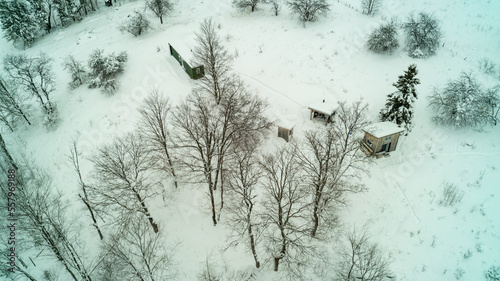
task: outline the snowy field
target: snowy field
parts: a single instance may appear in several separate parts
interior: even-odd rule
[[[273,15],[269,5],[263,4],[253,13],[241,12],[232,7],[230,0],[178,0],[172,15],[167,17],[163,25],[149,13],[153,28],[139,38],[119,31],[119,23],[135,9],[145,9],[142,1],[126,2],[111,8],[101,7],[101,11],[64,29],[55,30],[22,52],[3,39],[0,43],[1,54],[24,52],[32,56],[44,52],[54,59],[57,87],[52,100],[58,105],[61,122],[55,131],[47,131],[39,120],[31,127],[23,126],[15,134],[2,130],[8,144],[21,139],[38,162],[54,176],[55,185],[71,200],[76,200],[76,177],[66,158],[71,139],[79,133],[79,145],[85,159],[101,144],[110,143],[112,138],[134,129],[138,114],[136,109],[152,87],[161,88],[175,104],[189,94],[194,84],[170,55],[168,42],[192,46],[201,21],[210,16],[220,25],[219,33],[225,46],[234,57],[233,71],[240,75],[249,88],[269,102],[271,114],[288,116],[297,123],[295,137],[300,138],[303,131],[310,127],[308,105],[325,99],[329,101],[355,101],[361,98],[369,104],[369,118],[375,123],[388,94],[394,91],[392,84],[414,62],[418,67],[421,84],[416,87],[419,95],[415,105],[414,129],[409,135],[401,138],[396,151],[370,164],[370,175],[363,179],[368,191],[349,196],[349,206],[342,211],[341,220],[344,228],[367,226],[372,241],[380,244],[393,260],[391,267],[400,281],[467,280],[484,280],[484,272],[492,266],[500,266],[500,143],[499,127],[485,127],[482,132],[469,129],[458,130],[431,124],[432,113],[426,98],[435,86],[443,87],[448,80],[457,78],[462,71],[471,71],[486,88],[499,84],[498,78],[484,74],[479,69],[479,59],[488,58],[500,66],[500,0],[459,1],[451,0],[384,0],[381,13],[373,17],[360,14],[358,0],[332,1],[331,12],[304,27],[285,6],[277,17]],[[223,224],[214,227],[210,221],[204,188],[183,185],[167,202],[153,202],[152,215],[165,227],[167,240],[178,243],[175,254],[177,280],[194,280],[204,267],[208,255],[218,262],[218,270],[252,269],[252,256],[241,247],[222,252],[227,245],[226,230]],[[365,46],[367,35],[384,20],[396,17],[403,22],[412,10],[432,12],[440,21],[444,34],[442,45],[435,56],[420,60],[410,58],[401,47],[391,55],[378,55],[368,51]],[[119,78],[119,90],[112,96],[103,95],[98,89],[88,89],[85,85],[71,91],[66,87],[71,78],[62,67],[63,59],[69,54],[81,61],[86,61],[90,52],[97,48],[105,49],[105,53],[127,51],[129,59],[124,73]],[[463,192],[463,200],[451,208],[439,205],[445,184],[453,184]],[[273,274],[269,265],[258,274],[258,280],[281,280],[280,274]],[[90,162],[83,160],[82,167],[86,176],[91,168]],[[273,134],[269,139],[269,145],[284,142]],[[324,247],[334,249],[334,241]]]

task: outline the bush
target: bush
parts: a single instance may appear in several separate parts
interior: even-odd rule
[[[90,72],[91,79],[89,84],[89,88],[95,88],[97,87],[102,88],[105,93],[112,93],[117,89],[116,76],[124,70],[124,64],[127,60],[127,56],[126,52],[122,52],[117,55],[113,53],[107,56],[103,56],[103,50],[99,49],[95,49],[91,54],[88,63],[91,73]]]
[[[489,268],[487,272],[485,272],[485,275],[486,281],[500,281],[500,266],[493,266]]]
[[[500,103],[499,88],[497,87],[484,91],[478,83],[471,73],[462,72],[461,76],[457,80],[448,82],[447,86],[442,90],[435,88],[433,92],[429,97],[429,104],[436,114],[433,118],[434,122],[459,128],[464,127],[472,127],[483,126],[487,124],[491,124],[496,125],[498,121],[498,113],[500,109]]]
[[[487,58],[484,58],[479,61],[479,66],[480,70],[486,74],[490,75],[495,76],[497,72],[496,68],[496,64],[491,61],[491,60]]]
[[[390,54],[399,47],[399,43],[397,39],[397,31],[395,21],[390,22],[382,25],[376,29],[370,34],[367,44],[368,49],[376,53],[385,54]]]
[[[121,32],[122,31],[126,31],[134,35],[134,36],[138,36],[145,32],[150,26],[150,22],[146,19],[144,15],[138,11],[134,11],[134,15],[129,15],[122,23],[120,27]]]
[[[464,193],[453,184],[445,182],[443,188],[443,198],[439,202],[440,205],[445,206],[453,206],[461,201],[464,195]]]
[[[403,27],[405,32],[406,46],[409,56],[416,58],[424,58],[435,54],[439,46],[442,35],[438,21],[432,15],[422,12],[417,15],[413,14],[410,15]]]
[[[288,2],[293,14],[298,14],[301,21],[305,23],[305,22],[309,21],[309,22],[317,20],[317,15],[322,14],[326,14],[330,9],[330,4],[328,4],[326,0],[293,0]]]

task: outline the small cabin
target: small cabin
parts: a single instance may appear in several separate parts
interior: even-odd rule
[[[290,122],[282,122],[278,123],[278,137],[282,138],[286,141],[288,142],[292,139],[293,135],[294,123]]]
[[[396,124],[391,122],[381,122],[379,123],[375,123],[368,126],[363,129],[365,133],[363,140],[361,142],[361,148],[367,156],[375,156],[379,158],[387,153],[391,152],[395,150],[397,146],[400,134],[405,130],[401,128]]]
[[[310,120],[318,121],[327,124],[332,122],[336,112],[336,104],[328,103],[323,100],[323,102],[311,105],[308,107],[310,111]]]
[[[189,76],[192,79],[198,79],[204,76],[205,74],[203,65],[195,67],[191,67],[177,51],[177,50],[173,48],[173,46],[169,44],[169,48],[171,56],[173,56],[179,63],[184,70]]]

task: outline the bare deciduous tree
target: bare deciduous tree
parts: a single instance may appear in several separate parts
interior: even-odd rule
[[[130,33],[135,36],[138,36],[146,32],[150,27],[150,23],[148,19],[146,18],[144,14],[137,10],[135,10],[132,14],[127,17],[128,18],[123,21],[122,22],[120,28],[121,31],[126,31]]]
[[[29,161],[24,154],[17,175],[18,181],[16,197],[16,210],[18,215],[19,229],[21,229],[29,235],[31,245],[35,247],[40,247],[49,252],[51,257],[55,258],[64,267],[66,271],[73,280],[92,280],[89,270],[82,254],[82,250],[79,246],[78,242],[81,229],[76,229],[74,223],[68,216],[68,204],[62,200],[62,194],[55,191],[50,175]]]
[[[146,2],[146,6],[160,19],[160,23],[163,24],[163,16],[168,15],[173,9],[173,5],[170,0],[147,0]]]
[[[24,108],[24,104],[22,103],[22,99],[17,91],[7,88],[7,86],[3,79],[0,76],[0,121],[6,125],[11,131],[14,131],[14,126],[17,119],[22,118],[30,125],[31,125]]]
[[[438,20],[433,16],[424,12],[420,12],[418,15],[412,14],[408,17],[407,21],[403,26],[405,34],[406,46],[409,56],[417,58],[424,58],[435,54],[440,43],[443,34],[441,31]]]
[[[202,178],[208,185],[212,211],[212,218],[215,226],[217,224],[216,205],[222,209],[224,204],[224,185],[225,159],[231,149],[238,146],[241,140],[246,139],[257,141],[271,125],[269,121],[264,115],[267,104],[258,97],[247,92],[242,82],[235,78],[228,86],[228,90],[218,103],[199,91],[195,91],[173,112],[173,123],[176,129],[175,141],[179,149],[184,150],[182,164],[186,168]],[[220,188],[220,201],[217,205],[213,191]]]
[[[102,258],[102,263],[99,272],[100,280],[132,280],[151,281],[172,280],[175,274],[172,263],[172,250],[165,247],[165,237],[160,233],[153,233],[147,223],[140,218],[132,218],[108,239],[104,241],[103,251],[105,254]]]
[[[161,155],[163,166],[172,176],[174,180],[175,187],[178,187],[177,177],[175,171],[173,161],[170,150],[170,132],[168,126],[168,120],[171,108],[169,100],[163,96],[163,93],[156,89],[153,89],[150,94],[145,100],[142,106],[139,110],[141,117],[139,123],[139,130],[152,150]]]
[[[259,0],[233,0],[233,5],[234,5],[238,8],[243,10],[249,8],[251,9],[251,12],[253,12],[257,6],[259,2],[262,2]]]
[[[326,0],[291,0],[288,4],[294,14],[298,14],[301,21],[305,24],[305,22],[311,22],[317,19],[318,15],[325,14],[330,10],[330,4],[328,4]]]
[[[305,187],[302,183],[303,178],[303,174],[297,158],[297,151],[293,148],[282,147],[272,154],[263,156],[260,164],[264,172],[263,185],[265,192],[262,217],[267,229],[263,235],[267,243],[268,251],[271,253],[274,265],[274,271],[278,271],[280,263],[282,260],[289,269],[294,271],[294,267],[305,257],[304,253],[308,251],[307,239],[308,219],[310,214],[309,209],[308,194]]]
[[[91,218],[93,222],[93,226],[94,226],[101,240],[103,240],[104,237],[99,226],[97,222],[97,215],[91,205],[88,194],[88,186],[83,180],[80,167],[80,160],[79,158],[81,154],[77,147],[77,140],[73,139],[70,149],[70,153],[67,157],[73,168],[77,174],[78,178],[78,184],[82,192],[77,195],[84,204],[89,212]]]
[[[366,232],[358,233],[354,231],[347,235],[348,245],[345,250],[341,253],[339,263],[336,270],[337,280],[342,281],[389,281],[394,279],[395,277],[390,268],[391,260],[385,256],[383,252],[377,244],[373,244],[368,241],[369,237]]]
[[[154,220],[147,206],[147,200],[152,198],[157,194],[156,190],[159,180],[158,175],[154,175],[154,168],[155,164],[154,159],[143,138],[139,136],[129,133],[122,137],[116,139],[109,145],[99,148],[97,153],[92,156],[90,160],[94,165],[93,179],[97,180],[88,186],[89,198],[95,210],[103,214],[109,215],[115,219],[119,225],[131,216],[142,214],[149,222],[155,233],[158,232],[158,226]]]
[[[362,128],[368,124],[366,117],[367,105],[359,101],[350,105],[340,101],[334,123],[323,128],[306,132],[305,141],[297,151],[300,162],[306,173],[308,191],[312,199],[312,217],[311,236],[315,237],[320,226],[324,226],[325,230],[330,230],[335,224],[338,217],[336,213],[338,207],[345,204],[345,194],[351,192],[358,192],[362,190],[362,185],[357,179],[366,171],[364,165],[368,160],[359,148],[359,139],[356,135]]]
[[[69,84],[70,88],[75,88],[83,84],[87,76],[87,74],[85,68],[82,63],[78,61],[71,55],[69,55],[65,60],[63,64],[64,69],[70,72],[72,80]]]
[[[279,12],[280,12],[281,8],[282,5],[281,0],[270,0],[269,3],[271,4],[273,12],[274,12],[275,16],[278,16]]]
[[[205,76],[199,79],[201,87],[209,93],[213,95],[217,104],[219,103],[222,97],[231,83],[230,78],[229,69],[232,59],[230,55],[222,44],[219,36],[216,30],[216,23],[211,19],[206,19],[201,23],[199,33],[196,34],[196,41],[198,45],[193,49],[193,60],[195,65],[204,65]]]
[[[361,5],[362,5],[363,13],[369,15],[373,15],[377,13],[381,7],[382,3],[382,0],[362,0]]]
[[[53,74],[51,66],[51,59],[42,52],[38,58],[32,58],[25,55],[7,55],[4,59],[4,68],[8,74],[16,84],[20,85],[25,91],[36,98],[45,111],[46,114],[50,115],[55,113],[55,107],[50,99],[50,95],[54,90],[55,84],[53,78]]]
[[[247,236],[249,246],[255,261],[256,268],[260,268],[260,263],[256,249],[258,234],[254,208],[257,196],[255,190],[262,175],[262,169],[257,161],[256,154],[258,143],[246,141],[245,144],[232,155],[231,166],[234,168],[228,172],[227,177],[228,186],[232,196],[229,211],[231,214],[228,223],[239,236]]]
[[[460,77],[454,81],[449,81],[444,89],[435,88],[433,92],[429,97],[429,105],[434,109],[435,115],[432,120],[437,123],[452,126],[456,128],[473,127],[480,127],[489,124],[496,125],[498,121],[498,116],[500,109],[500,87],[496,87],[486,90],[484,90],[471,73],[462,72]]]

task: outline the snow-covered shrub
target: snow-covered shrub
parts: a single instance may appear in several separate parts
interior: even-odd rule
[[[368,39],[367,44],[368,49],[376,53],[385,54],[387,53],[390,54],[399,47],[399,43],[397,39],[397,30],[395,22],[393,21],[383,24],[376,29],[370,34]]]
[[[406,23],[404,23],[403,28],[405,33],[406,45],[407,50],[410,57],[419,58],[424,58],[435,54],[439,46],[442,35],[438,20],[433,16],[424,12],[421,12],[417,15],[412,13],[408,18]]]
[[[126,31],[134,35],[134,36],[138,36],[145,32],[150,27],[150,23],[147,19],[142,13],[138,11],[134,11],[134,15],[128,15],[127,19],[124,20],[121,25],[120,28],[121,31]]]
[[[288,1],[288,5],[291,9],[293,14],[298,14],[300,19],[303,23],[308,22],[315,21],[318,15],[322,14],[326,14],[330,9],[330,4],[325,0],[293,0],[289,2]]]
[[[380,112],[380,117],[381,121],[388,121],[393,122],[406,129],[406,134],[412,129],[413,105],[417,98],[417,93],[415,87],[416,85],[420,84],[420,80],[416,76],[418,73],[416,65],[412,64],[404,74],[398,77],[398,81],[392,85],[399,90],[388,95],[388,98],[384,108]]]
[[[75,88],[83,84],[87,76],[87,74],[84,65],[80,62],[75,59],[72,55],[69,55],[65,60],[63,64],[64,69],[70,72],[71,77],[72,79],[70,83],[69,84],[70,88]]]
[[[59,122],[59,117],[57,108],[54,104],[52,107],[52,109],[50,112],[46,112],[44,117],[43,122],[44,126],[49,130],[54,130],[57,126],[58,120]]]
[[[90,79],[89,88],[102,88],[105,93],[111,93],[115,91],[117,87],[116,76],[123,71],[125,62],[127,61],[127,56],[126,52],[122,52],[117,55],[113,53],[105,57],[102,49],[95,49],[91,54],[88,63],[90,70]]]
[[[485,273],[485,275],[486,281],[500,281],[500,266],[491,266]]]
[[[491,124],[496,125],[498,121],[498,115],[500,108],[500,104],[499,87],[492,88],[487,90],[483,90],[472,74],[463,72],[457,80],[449,81],[445,88],[441,90],[436,87],[433,92],[429,97],[429,105],[434,110],[435,114],[433,121],[437,123],[452,126],[459,128],[464,127],[474,127],[483,126],[487,124]]]
[[[446,207],[447,206],[453,206],[461,201],[464,195],[463,191],[462,191],[455,185],[451,183],[445,182],[443,184],[443,197],[439,202],[439,204]]]
[[[479,61],[479,69],[486,74],[490,75],[495,76],[497,72],[496,65],[496,64],[491,61],[491,60],[487,58],[484,58]]]

